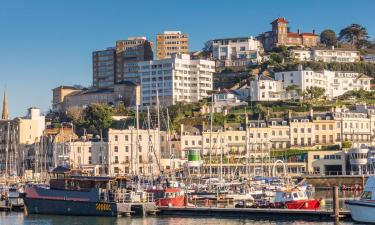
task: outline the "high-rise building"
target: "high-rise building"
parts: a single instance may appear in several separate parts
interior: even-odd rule
[[[215,61],[196,59],[191,59],[189,54],[180,54],[178,55],[174,55],[173,58],[149,61],[139,62],[139,77],[141,81],[141,86],[142,94],[141,105],[145,106],[150,105],[155,105],[157,102],[157,95],[159,98],[161,106],[167,106],[175,104],[177,102],[197,102],[200,100],[209,96],[209,92],[212,91],[213,85],[212,77],[215,70]]]
[[[153,60],[152,42],[148,41],[146,37],[130,37],[126,40],[118,40],[116,43],[116,72],[115,83],[118,83],[122,81],[131,81],[139,84],[139,80],[136,79],[138,71],[138,67],[137,63],[141,61]]]
[[[182,34],[181,31],[166,31],[162,34],[157,34],[156,39],[156,59],[160,59],[171,58],[172,55],[179,54],[187,54],[188,52],[188,34]]]
[[[112,85],[115,83],[116,61],[116,52],[115,48],[108,48],[105,50],[94,51],[92,55],[93,67],[93,86],[98,88],[107,87]]]

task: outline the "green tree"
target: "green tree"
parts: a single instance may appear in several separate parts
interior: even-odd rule
[[[342,148],[351,148],[352,146],[352,142],[348,141],[343,141],[342,144]]]
[[[202,49],[202,56],[205,58],[209,58],[212,54],[213,49],[212,48],[212,41],[206,41],[204,44],[203,48]]]
[[[307,103],[314,104],[323,98],[325,94],[325,89],[320,87],[308,87],[303,93],[303,100],[307,102]]]
[[[112,122],[113,108],[110,106],[103,104],[93,103],[95,104],[91,104],[85,109],[84,114],[84,118],[86,125],[89,129],[89,131],[93,133],[94,134],[100,134],[104,130],[103,137],[106,133],[107,129],[111,126]]]
[[[337,39],[336,33],[332,30],[331,29],[327,29],[323,31],[322,31],[320,35],[320,42],[326,45],[327,47],[332,46],[336,46],[338,40]]]
[[[351,25],[342,29],[339,34],[339,40],[343,42],[350,43],[353,47],[355,46],[358,50],[361,44],[361,40],[368,40],[369,36],[366,28],[359,24],[351,24]]]

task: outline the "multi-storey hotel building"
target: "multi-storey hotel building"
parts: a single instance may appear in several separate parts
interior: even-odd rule
[[[175,104],[177,102],[197,102],[202,99],[207,97],[213,86],[212,76],[215,71],[215,62],[208,60],[197,59],[197,60],[190,59],[190,55],[184,54],[174,55],[172,58],[159,60],[140,62],[138,63],[139,69],[138,75],[141,82],[142,96],[141,105],[145,106],[150,105],[155,105],[157,102],[157,97],[158,95],[161,106],[167,106]]]

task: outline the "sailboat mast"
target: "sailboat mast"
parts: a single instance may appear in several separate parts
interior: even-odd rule
[[[167,111],[167,141],[169,150],[170,160],[170,164],[171,176],[173,179],[174,175],[174,153],[172,153],[171,142],[170,126],[169,122],[170,120],[168,108],[166,109]]]
[[[135,153],[136,157],[135,163],[136,161],[134,173],[137,174],[138,174],[139,168],[139,147],[140,149],[139,144],[140,144],[139,141],[139,107],[140,106],[136,105],[136,155]]]
[[[158,147],[156,157],[159,155],[160,155],[161,140],[160,131],[160,102],[159,100],[158,89],[156,93],[157,95],[157,120],[158,124],[157,128],[158,127],[157,131],[158,137]],[[160,166],[156,158],[157,165],[158,163],[159,173],[160,171]]]
[[[212,133],[213,117],[213,97],[214,97],[212,93],[211,98],[211,102],[210,119],[210,142],[209,159],[209,189],[211,189],[211,185],[212,171],[212,163],[211,165],[212,161]]]
[[[150,131],[151,127],[150,120],[150,110],[148,105],[147,108],[147,121],[148,137],[148,155],[147,153],[148,158],[150,158],[152,149],[150,148],[152,148],[151,143],[151,136]],[[148,164],[148,171],[151,171],[152,165]]]
[[[10,122],[8,122],[7,125],[7,132],[6,147],[6,152],[5,167],[5,175],[7,178],[8,174],[8,156],[9,152],[8,154],[9,150],[9,132]]]

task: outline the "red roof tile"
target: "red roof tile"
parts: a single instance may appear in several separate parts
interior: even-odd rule
[[[271,23],[277,22],[282,23],[290,23],[284,18],[280,18],[280,17],[276,19]]]
[[[305,32],[306,33],[302,33],[301,35],[308,36],[319,36],[313,33]]]
[[[288,35],[286,36],[291,37],[300,37],[300,34],[291,32],[290,32],[286,34]]]

